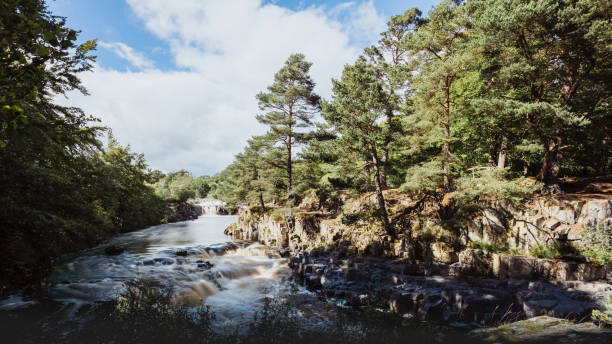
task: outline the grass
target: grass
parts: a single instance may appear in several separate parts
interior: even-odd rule
[[[565,255],[574,254],[578,254],[578,249],[568,242],[555,242],[551,244],[541,244],[531,249],[529,252],[530,255],[537,258],[550,259],[555,259],[560,258]]]
[[[589,261],[597,265],[605,266],[606,265],[612,263],[612,220],[603,220],[595,227],[587,228],[583,235],[582,239],[583,244],[579,248],[582,254],[589,259]]]
[[[473,241],[468,244],[469,249],[470,248],[475,249],[479,249],[494,253],[498,253],[507,252],[509,251],[507,247],[503,247],[498,245],[480,241]]]
[[[540,323],[528,319],[514,323],[510,323],[486,330],[489,334],[487,338],[490,341],[515,341],[524,336],[529,336],[530,334],[534,334],[552,326],[569,325],[572,323],[568,320],[564,319],[557,319],[554,321],[549,321],[544,323]]]

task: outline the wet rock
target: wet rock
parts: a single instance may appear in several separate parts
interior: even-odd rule
[[[290,249],[286,248],[283,248],[279,250],[279,254],[282,258],[286,258],[290,257],[291,253]]]
[[[198,268],[206,269],[210,269],[215,265],[207,261],[204,262],[200,263],[197,264]]]
[[[111,246],[107,246],[104,251],[106,255],[118,255],[124,252],[126,250],[122,247],[117,245],[109,245]]]
[[[175,261],[174,259],[161,257],[162,258],[155,258],[153,259],[154,263],[164,265],[171,265],[175,263]]]
[[[557,305],[559,301],[548,299],[542,300],[536,300],[526,301],[523,305],[523,309],[527,317],[533,317],[542,315],[546,315],[552,311],[553,307]]]
[[[314,275],[312,276],[308,276],[306,280],[307,286],[311,289],[317,290],[315,289],[321,289],[322,286],[321,281],[321,277]]]
[[[389,308],[391,312],[399,314],[404,314],[414,312],[413,308],[414,304],[413,303],[412,294],[408,292],[396,292],[392,294],[392,295],[389,301]]]

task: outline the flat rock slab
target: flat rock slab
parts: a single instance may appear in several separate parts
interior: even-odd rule
[[[517,322],[507,324],[492,328],[477,329],[470,332],[475,336],[496,343],[553,343],[557,344],[574,343],[588,343],[592,344],[607,343],[612,343],[612,330],[601,328],[594,324],[589,322],[581,323],[576,323],[563,319],[546,316],[540,316]]]

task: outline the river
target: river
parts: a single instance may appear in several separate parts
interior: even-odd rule
[[[237,219],[233,216],[200,216],[197,220],[156,226],[117,236],[97,247],[81,252],[72,259],[67,259],[56,267],[48,281],[48,291],[44,297],[35,299],[17,295],[0,301],[0,332],[7,338],[15,338],[14,342],[21,342],[25,333],[34,333],[42,331],[39,338],[43,338],[47,324],[58,322],[64,335],[69,334],[74,323],[81,323],[90,320],[88,313],[97,302],[113,300],[121,293],[125,282],[136,278],[151,279],[173,288],[175,302],[192,307],[207,305],[214,315],[214,327],[219,329],[246,328],[269,297],[298,296],[300,323],[315,327],[324,326],[336,317],[336,312],[314,294],[302,288],[295,288],[291,281],[291,271],[286,258],[281,258],[276,251],[263,245],[232,242],[224,233],[224,229]],[[443,331],[435,330],[417,325],[417,327],[405,327],[404,331],[418,343],[424,338],[438,342],[446,342],[450,336],[457,342],[473,343],[474,339],[447,329]]]
[[[257,244],[235,244],[223,233],[225,228],[236,220],[235,216],[200,216],[198,220],[161,225],[117,236],[97,247],[82,252],[75,258],[58,265],[49,279],[48,299],[62,305],[52,313],[68,319],[77,319],[83,315],[78,311],[96,302],[112,300],[120,293],[125,281],[137,278],[153,279],[174,288],[176,301],[191,307],[207,304],[214,313],[220,325],[226,325],[250,318],[268,296],[279,295],[289,290],[290,271],[286,259],[278,257],[267,247]],[[0,301],[0,309],[10,310],[31,306],[39,301],[16,296]],[[120,248],[122,252],[108,255],[109,248]]]

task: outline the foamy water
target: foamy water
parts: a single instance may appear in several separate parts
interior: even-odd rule
[[[119,236],[100,246],[82,253],[76,258],[57,267],[50,279],[49,298],[65,304],[64,314],[74,317],[82,306],[115,298],[121,290],[125,281],[137,278],[153,279],[174,288],[174,301],[191,307],[209,305],[221,324],[236,323],[252,317],[252,313],[262,304],[267,296],[277,296],[289,291],[288,281],[290,273],[286,259],[279,257],[267,247],[257,244],[247,246],[234,243],[223,233],[224,229],[237,219],[233,216],[202,216],[194,221],[161,225]],[[124,252],[116,255],[109,255],[104,252],[108,246],[120,247]]]

